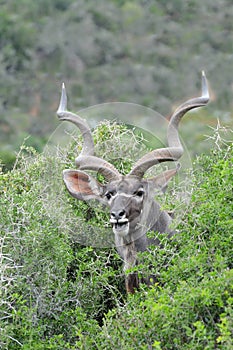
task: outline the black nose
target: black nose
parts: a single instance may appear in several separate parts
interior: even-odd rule
[[[112,211],[110,214],[112,219],[118,220],[124,218],[124,217],[126,214],[125,210],[124,210],[120,209],[122,210]]]

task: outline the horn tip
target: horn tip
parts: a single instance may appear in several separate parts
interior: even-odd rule
[[[64,112],[66,111],[67,107],[67,97],[66,90],[64,82],[62,84],[62,88],[60,101],[59,106],[57,112],[58,117],[62,117]]]
[[[206,104],[209,100],[210,96],[209,97],[209,92],[208,88],[207,79],[205,73],[204,69],[203,71],[202,69],[202,95],[206,100]]]

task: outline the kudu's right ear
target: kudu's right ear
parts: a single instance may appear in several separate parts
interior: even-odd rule
[[[103,203],[105,203],[105,202],[102,196],[103,192],[103,186],[95,179],[91,176],[87,174],[84,172],[77,170],[64,170],[63,173],[63,179],[66,186],[70,194],[77,199],[86,201],[88,200],[95,199]]]

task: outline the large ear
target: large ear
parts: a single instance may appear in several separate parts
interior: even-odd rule
[[[165,171],[158,175],[153,178],[147,180],[149,183],[153,183],[153,186],[157,189],[161,190],[164,194],[166,190],[168,183],[173,176],[175,176],[180,168],[180,164],[178,163],[177,167],[174,169],[172,169]]]
[[[80,200],[88,200],[95,199],[102,202],[104,201],[101,195],[102,195],[103,191],[103,186],[97,181],[92,177],[84,172],[76,170],[64,170],[63,173],[63,179],[69,193],[74,197]]]

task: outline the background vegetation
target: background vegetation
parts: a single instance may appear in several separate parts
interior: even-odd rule
[[[114,101],[127,101],[151,107],[164,115],[169,115],[175,104],[200,92],[200,71],[204,69],[209,80],[212,94],[212,101],[207,110],[198,113],[183,126],[188,138],[191,134],[194,143],[190,145],[197,153],[208,146],[199,145],[205,124],[215,126],[217,117],[225,124],[232,124],[232,98],[233,6],[230,0],[161,1],[147,0],[98,0],[98,4],[92,0],[39,0],[35,2],[28,0],[1,0],[0,29],[0,157],[8,168],[12,166],[16,154],[25,137],[32,135],[26,142],[41,151],[47,139],[58,123],[55,116],[62,80],[67,83],[70,108],[78,109],[99,103]]]
[[[0,179],[0,348],[9,350],[78,349],[225,349],[232,349],[233,328],[232,217],[232,167],[233,155],[232,144],[218,133],[232,123],[232,97],[233,7],[230,0],[203,1],[101,0],[97,1],[85,0],[0,0],[0,158],[3,164]],[[81,142],[72,136],[66,148],[57,148],[55,152],[42,151],[49,136],[59,123],[55,116],[62,80],[67,83],[70,109],[84,108],[102,102],[128,101],[150,107],[168,116],[177,103],[200,93],[200,72],[204,68],[210,84],[212,102],[205,109],[196,112],[181,125],[192,157],[205,151],[205,155],[197,157],[192,174],[193,188],[190,205],[178,228],[180,233],[173,242],[161,236],[164,248],[151,247],[147,254],[142,254],[138,274],[146,273],[150,265],[159,282],[150,288],[142,285],[140,291],[132,296],[126,296],[122,271],[122,262],[109,241],[107,221],[107,214],[100,208],[93,209],[90,205],[78,202],[69,196],[61,182],[61,169],[74,166],[74,141]],[[94,133],[99,154],[114,162],[120,170],[128,171],[133,158],[140,152],[140,138],[132,136],[132,130],[104,122]],[[208,143],[203,141],[205,133],[209,133]],[[231,141],[233,132],[227,131]],[[206,130],[206,124],[214,128]],[[219,117],[220,123],[215,129]],[[99,244],[93,244],[95,238]]]

